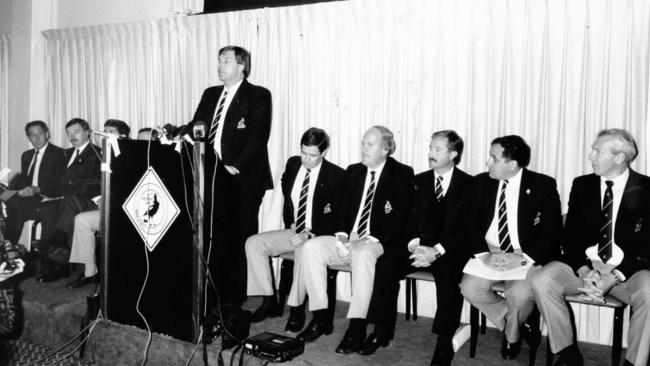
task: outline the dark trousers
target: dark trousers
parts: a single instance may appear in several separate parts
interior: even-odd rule
[[[384,328],[392,339],[394,333],[397,314],[397,300],[399,292],[399,281],[407,274],[423,270],[431,271],[435,279],[437,307],[432,330],[437,333],[440,339],[450,342],[460,322],[463,300],[459,287],[463,267],[459,260],[452,258],[440,258],[427,267],[423,268],[411,267],[411,261],[406,254],[401,253],[400,255],[385,255],[379,258],[376,267],[374,287],[368,314],[368,321]]]
[[[7,213],[6,224],[6,237],[13,243],[17,243],[22,230],[23,223],[28,220],[35,220],[42,221],[39,211],[40,201],[41,200],[40,196],[22,197],[15,195],[6,202]],[[42,228],[45,233],[45,224]]]
[[[42,236],[42,240],[47,242],[50,245],[56,247],[70,248],[70,244],[74,230],[74,219],[77,214],[92,209],[97,209],[97,205],[91,200],[85,197],[73,195],[69,195],[60,200],[46,202],[40,205],[39,211],[42,221],[46,226],[53,228],[47,233]]]
[[[221,303],[231,304],[235,308],[240,308],[246,298],[247,275],[246,270],[245,243],[248,237],[258,232],[258,215],[264,191],[250,192],[242,188],[241,177],[230,175],[222,164],[218,164],[216,170],[210,169],[206,181],[204,220],[204,229],[206,241],[205,249],[209,256],[209,269],[218,294],[208,292],[208,302],[210,307],[215,305],[215,296],[219,296]],[[214,188],[211,182],[214,176]]]

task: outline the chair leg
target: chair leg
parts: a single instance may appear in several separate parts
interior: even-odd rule
[[[336,289],[337,285],[336,283],[338,272],[339,271],[328,269],[327,272],[327,284],[328,306],[328,320],[332,325],[334,319],[336,303]]]
[[[416,281],[415,279],[411,279],[412,283],[411,284],[411,290],[412,298],[413,320],[416,321],[418,317],[417,302],[417,294]]]
[[[470,329],[471,333],[470,338],[470,358],[474,358],[476,353],[477,342],[479,329],[479,313],[478,309],[473,306],[470,306]]]
[[[410,320],[411,310],[411,280],[410,278],[406,278],[405,284],[406,288],[405,300],[406,304],[405,315],[405,320],[408,321]]]
[[[622,342],[623,322],[623,318],[625,307],[619,307],[614,310],[613,332],[612,355],[611,354],[612,359],[611,360],[612,366],[617,366],[619,363],[620,357],[622,353]]]
[[[486,334],[486,318],[485,314],[481,313],[480,316],[480,333],[482,334]]]
[[[540,323],[540,315],[539,311],[536,306],[534,310],[528,320],[528,324],[535,329],[539,329]],[[529,366],[534,366],[535,364],[536,357],[539,344],[530,345],[529,352]]]
[[[273,259],[272,257],[268,257],[268,260],[271,277],[273,291],[273,295],[276,299],[277,301],[277,286],[278,284],[276,282],[274,270],[273,265]]]

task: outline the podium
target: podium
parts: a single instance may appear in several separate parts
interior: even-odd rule
[[[194,202],[200,202],[195,194],[202,191],[193,177],[201,175],[195,157],[201,157],[198,148],[184,142],[180,153],[174,150],[174,145],[162,145],[156,141],[118,140],[120,156],[113,156],[105,138],[102,190],[103,203],[101,212],[102,250],[101,270],[102,274],[102,310],[105,317],[112,321],[146,329],[148,324],[151,331],[168,335],[185,341],[196,342],[198,338],[202,308],[203,278],[200,264],[202,251],[201,208]],[[143,174],[154,171],[159,180],[159,186],[148,180],[143,186]]]

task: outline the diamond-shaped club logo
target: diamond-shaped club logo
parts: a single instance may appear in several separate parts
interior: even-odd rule
[[[180,210],[158,175],[151,166],[145,173],[127,199],[124,203],[122,207],[125,212],[140,235],[150,251],[153,251],[179,214]]]

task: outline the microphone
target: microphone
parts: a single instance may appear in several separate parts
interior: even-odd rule
[[[205,141],[206,132],[207,128],[207,124],[204,121],[201,120],[197,121],[193,124],[193,136],[196,141]]]
[[[90,133],[101,136],[106,138],[115,137],[114,135],[103,132],[98,131],[94,130],[90,130]]]

